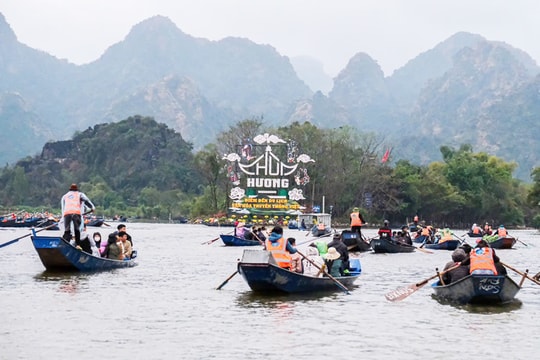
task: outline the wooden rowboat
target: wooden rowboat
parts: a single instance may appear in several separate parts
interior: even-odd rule
[[[438,281],[431,286],[435,292],[434,296],[439,299],[460,304],[503,304],[511,302],[519,291],[521,287],[507,275],[469,275],[457,281],[441,287]]]
[[[94,256],[78,249],[67,242],[59,236],[45,236],[37,235],[36,229],[32,229],[32,243],[38,254],[41,261],[47,270],[54,271],[72,271],[91,272],[107,270],[118,268],[132,267],[137,264],[134,259],[126,260],[117,260],[99,257]]]
[[[226,246],[249,246],[262,245],[260,241],[256,240],[250,240],[239,237],[232,235],[221,234],[220,237],[223,242]]]
[[[461,244],[461,240],[446,240],[448,241],[441,242],[434,244],[427,244],[427,242],[424,246],[424,248],[428,249],[443,250],[455,250]]]
[[[361,238],[359,233],[354,231],[348,230],[343,230],[341,234],[342,241],[347,245],[349,251],[358,251],[362,252],[371,250],[371,245],[369,242],[365,241]]]
[[[515,245],[516,241],[515,237],[509,236],[505,236],[507,237],[499,237],[497,240],[493,241],[488,241],[488,243],[491,248],[498,249],[510,249]]]
[[[371,247],[375,253],[407,253],[415,251],[416,247],[411,245],[401,243],[390,239],[382,238],[376,238],[372,239],[370,243]]]
[[[335,277],[334,280],[328,277],[316,277],[290,271],[279,267],[270,252],[263,250],[244,250],[243,256],[241,260],[238,264],[238,271],[253,291],[263,293],[299,293],[320,292],[337,291],[344,290],[334,281],[336,280],[344,286],[347,287],[354,283],[361,273],[361,269],[359,259],[351,259],[350,272],[350,276]]]

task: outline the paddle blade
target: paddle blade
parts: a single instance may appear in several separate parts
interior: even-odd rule
[[[415,284],[411,284],[406,286],[400,287],[386,294],[385,293],[385,298],[389,301],[394,302],[401,301],[403,300],[418,290],[426,284],[428,282],[421,282],[423,283]]]

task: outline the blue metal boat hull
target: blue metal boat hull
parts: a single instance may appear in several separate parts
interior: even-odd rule
[[[471,275],[447,285],[441,287],[437,281],[432,287],[435,292],[435,298],[460,304],[504,304],[513,301],[520,289],[519,285],[512,280],[508,275]]]
[[[225,245],[228,246],[248,246],[263,245],[257,240],[249,240],[234,236],[235,235],[229,235],[222,234],[220,237]]]
[[[279,267],[275,262],[272,256],[268,251],[260,250],[245,250],[242,261],[238,263],[238,270],[251,289],[256,292],[267,293],[273,293],[277,292],[286,293],[305,293],[343,291],[332,279],[326,277],[315,277],[293,272]],[[358,271],[351,271],[351,276],[344,276],[334,278],[346,287],[352,286],[362,271],[358,262]]]
[[[93,256],[83,251],[77,249],[65,241],[61,237],[49,236],[38,236],[34,230],[32,238],[32,242],[45,268],[52,271],[72,271],[91,272],[107,270],[118,268],[131,267],[137,264],[133,259],[129,260],[116,260],[98,257]]]
[[[449,240],[441,243],[431,244],[426,244],[425,243],[424,248],[428,249],[439,250],[453,250],[457,249],[461,242],[460,240]]]

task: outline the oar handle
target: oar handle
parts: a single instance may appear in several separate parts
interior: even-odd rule
[[[538,281],[531,277],[526,273],[520,271],[505,263],[501,262],[500,262],[502,265],[511,270],[522,276],[526,277],[526,278],[535,283],[538,285],[540,285],[540,281]]]
[[[327,272],[324,268],[325,267],[321,267],[302,253],[301,252],[297,250],[298,254],[300,255],[309,262],[322,272],[328,277],[339,287],[345,292],[350,295],[350,293],[347,287],[346,287],[334,277]]]

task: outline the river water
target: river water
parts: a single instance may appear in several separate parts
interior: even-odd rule
[[[428,284],[401,302],[388,302],[383,295],[395,288],[429,278],[450,259],[451,251],[436,251],[432,254],[417,252],[406,254],[360,254],[363,273],[349,295],[339,291],[331,294],[262,296],[253,294],[240,275],[235,276],[219,291],[215,288],[235,271],[244,248],[223,246],[220,240],[209,244],[202,244],[232,229],[192,225],[127,223],[139,255],[137,267],[92,274],[52,274],[45,271],[28,237],[0,249],[0,359],[284,359],[469,359],[474,357],[520,359],[534,358],[540,349],[540,286],[526,280],[514,303],[503,307],[457,306],[436,302]],[[540,235],[535,229],[510,232],[529,246],[518,242],[513,250],[497,250],[502,261],[521,271],[529,268],[532,275],[539,271]],[[28,233],[28,229],[1,229],[0,244]],[[309,239],[304,232],[286,229],[286,236],[295,236],[298,244]],[[518,283],[521,277],[509,270],[510,274]],[[94,228],[104,235],[113,230]],[[367,229],[365,235],[374,235],[375,231]]]

